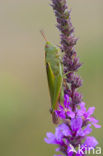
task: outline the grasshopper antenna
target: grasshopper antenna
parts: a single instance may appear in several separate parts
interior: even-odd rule
[[[40,32],[45,41],[47,42],[47,39],[43,30],[40,30]]]

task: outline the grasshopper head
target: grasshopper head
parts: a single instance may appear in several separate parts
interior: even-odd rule
[[[52,54],[57,52],[57,48],[50,43],[51,42],[46,42],[45,48],[45,52],[49,54],[50,52]]]

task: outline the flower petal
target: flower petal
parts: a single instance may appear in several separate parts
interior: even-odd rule
[[[65,108],[68,108],[70,104],[69,96],[67,94],[65,95],[64,96],[64,104]]]
[[[77,111],[77,115],[79,116],[83,116],[86,112],[85,104],[86,103],[82,102],[78,105],[80,105],[80,109],[78,110]]]
[[[93,124],[95,128],[102,128],[100,127],[102,126],[95,123],[91,123]]]
[[[59,152],[60,150],[59,146],[57,149],[56,147],[56,152]]]
[[[89,136],[87,137],[86,138],[86,139],[83,145],[86,147],[93,147],[94,148],[98,143],[98,142],[94,137],[90,136]]]
[[[78,118],[71,119],[71,127],[73,131],[79,131],[77,130],[81,129],[82,125],[82,118],[78,117]]]
[[[96,128],[101,128],[101,125],[96,124],[98,123],[98,119],[97,121],[94,117],[90,117],[89,120],[94,126]]]
[[[55,111],[57,115],[58,116],[62,119],[65,119],[66,118],[64,110],[60,111],[62,110],[57,110]]]
[[[56,139],[58,142],[62,142],[63,134],[60,128],[58,126],[56,129],[55,135]]]
[[[56,128],[55,136],[57,140],[57,141],[62,142],[63,136],[67,136],[71,135],[71,133],[69,127],[65,124],[64,123],[60,125]]]
[[[44,138],[44,141],[48,144],[56,144],[56,139],[54,134],[50,132],[47,133],[47,138]]]
[[[85,136],[91,133],[92,131],[91,127],[90,129],[91,124],[88,124],[86,128],[84,130],[80,129],[82,130],[78,132],[78,136]]]
[[[79,104],[81,109],[85,114],[86,111],[85,104],[86,103],[82,102]]]
[[[94,113],[95,107],[90,107],[87,112],[87,115],[90,116]]]
[[[60,128],[64,136],[68,136],[71,135],[71,132],[69,128],[66,124],[62,124],[61,123]]]
[[[67,152],[68,156],[73,156],[74,147],[71,145],[69,147],[68,145]]]
[[[91,125],[92,124],[88,124],[87,126],[83,131],[84,135],[87,135],[91,133],[92,131],[91,127],[90,129]]]
[[[67,111],[67,116],[73,118],[75,117],[75,113],[70,110],[71,111]]]

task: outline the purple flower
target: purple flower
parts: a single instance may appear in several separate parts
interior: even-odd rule
[[[85,151],[92,150],[94,149],[92,148],[96,148],[95,147],[98,143],[98,141],[93,137],[86,137],[86,138],[85,142],[80,146],[79,144],[78,150],[77,152],[73,146],[71,146],[72,148],[69,147],[68,149],[70,150],[67,151],[69,155],[70,153],[71,155],[72,156],[73,152],[76,153],[76,156],[85,156]]]
[[[81,103],[82,99],[82,95],[78,92],[75,91],[73,95],[72,102],[73,100],[73,104],[76,104],[74,105]]]
[[[71,120],[71,128],[73,132],[76,131],[78,131],[82,126],[82,119],[80,118],[76,118],[75,120],[75,118]]]
[[[86,139],[83,145],[89,147],[93,147],[94,148],[98,143],[98,142],[94,137],[90,136],[89,136],[87,137],[86,138]]]
[[[56,138],[60,143],[62,141],[63,137],[67,137],[67,136],[71,135],[71,133],[69,127],[65,124],[64,123],[60,125],[56,128],[55,136]]]
[[[46,143],[51,144],[57,144],[57,142],[54,134],[50,132],[49,132],[45,135],[47,135],[47,138],[44,139]]]
[[[74,118],[75,116],[75,114],[72,110],[70,106],[70,100],[68,95],[65,95],[64,98],[64,106],[63,106],[59,104],[59,106],[58,110],[55,111],[57,115],[58,116],[62,119],[66,119],[66,117]]]
[[[48,134],[47,132],[47,138],[44,139],[46,143],[51,144],[63,144],[64,140],[63,142],[63,138],[68,136],[72,134],[71,133],[69,127],[65,124],[64,123],[60,125],[56,128],[55,135],[54,134],[49,132]]]
[[[80,111],[79,109],[77,113],[79,117],[80,116],[83,116],[85,121],[88,121],[92,123],[90,124],[93,124],[95,128],[101,128],[101,126],[96,123],[98,123],[98,119],[97,121],[94,117],[90,116],[94,113],[95,107],[91,107],[87,110],[89,111],[86,111],[85,104],[83,101],[81,104],[80,102]]]
[[[75,118],[71,119],[70,125],[65,124],[63,123],[56,128],[55,133],[56,134],[51,133],[47,133],[47,138],[45,138],[45,142],[49,144],[56,144],[60,147],[55,150],[58,151],[63,151],[67,153],[69,153],[69,155],[72,155],[71,149],[73,149],[70,147],[76,146],[79,142],[81,145],[82,137],[83,139],[85,135],[86,137],[90,132],[91,134],[91,130],[90,126],[92,125],[87,125],[87,127],[83,129],[82,126],[83,123],[82,118],[78,117],[79,118]],[[74,137],[75,139],[72,138]]]
[[[85,141],[81,146],[80,152],[79,150],[78,153],[84,153],[84,152],[89,150],[89,151],[94,149],[98,143],[98,141],[92,136],[88,136],[88,138],[87,136]]]
[[[91,125],[92,124],[88,124],[87,127],[81,130],[80,130],[78,135],[83,136],[85,136],[91,133],[92,131],[91,127],[90,129]]]
[[[52,132],[47,133],[47,137],[44,139],[46,143],[51,144],[56,144],[57,146],[56,152],[62,152],[63,155],[68,156],[85,156],[84,152],[90,148],[90,147],[95,148],[95,147],[98,143],[98,141],[93,137],[88,135],[92,132],[91,125],[94,125],[94,127],[98,128],[102,127],[96,123],[98,123],[98,121],[91,115],[93,115],[95,108],[96,107],[90,107],[87,111],[85,105],[85,104],[82,100],[82,95],[76,90],[82,85],[82,81],[80,77],[76,74],[74,73],[80,68],[82,64],[80,62],[74,47],[76,45],[77,41],[73,33],[74,33],[74,29],[72,25],[70,15],[70,11],[68,11],[67,2],[66,0],[51,0],[52,4],[51,5],[53,8],[57,21],[57,28],[58,28],[60,32],[60,36],[61,40],[60,45],[61,50],[63,53],[63,57],[62,61],[63,65],[63,74],[65,74],[65,76],[63,80],[64,96],[64,104],[59,103],[59,99],[58,98],[58,103],[57,110],[56,110],[52,112],[52,117],[54,114],[54,117],[62,119],[61,120],[61,124],[58,125],[55,129],[55,134],[51,133]],[[81,149],[77,151],[76,150],[80,144]],[[53,155],[56,156],[63,156],[59,154],[60,155]]]
[[[71,133],[76,135],[77,136],[81,136],[82,137],[87,135],[91,133],[92,129],[89,127],[91,127],[90,123],[89,125],[86,125],[88,126],[83,129],[82,128],[83,121],[82,118],[78,117],[78,118],[71,119],[71,131],[72,129]]]

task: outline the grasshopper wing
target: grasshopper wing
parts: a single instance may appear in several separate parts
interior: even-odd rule
[[[49,63],[46,63],[47,76],[49,89],[51,101],[51,103],[53,103],[54,91],[54,80],[55,78],[51,67]]]
[[[60,71],[58,75],[56,77],[55,75],[54,86],[54,94],[53,98],[52,109],[53,111],[57,109],[58,101],[60,97],[62,85],[63,77],[62,78],[62,73],[61,69],[62,71],[61,64],[59,64],[59,71]]]

